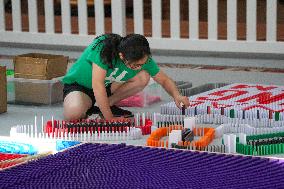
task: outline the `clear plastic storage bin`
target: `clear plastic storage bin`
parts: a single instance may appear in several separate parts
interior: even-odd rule
[[[39,80],[35,79],[13,78],[8,78],[7,84],[8,102],[10,104],[20,104],[43,105],[49,105],[61,102],[63,101],[63,85],[60,81],[61,77],[59,78],[55,78],[51,80]]]
[[[144,90],[140,92],[117,103],[118,106],[125,107],[146,107],[154,103],[162,101],[161,100],[161,86],[151,79],[150,80],[148,84],[144,89]]]

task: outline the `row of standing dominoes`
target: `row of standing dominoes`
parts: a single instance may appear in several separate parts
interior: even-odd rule
[[[248,135],[255,135],[264,134],[275,133],[284,132],[284,127],[273,127],[267,128],[269,127],[263,128],[256,128],[251,126],[247,124],[235,124],[229,123],[231,124],[222,124],[219,126],[215,128],[215,138],[219,138],[228,133],[244,133]]]
[[[51,126],[54,130],[50,133],[45,132],[43,117],[42,115],[41,122],[42,120],[41,129],[38,129],[37,121],[37,117],[35,117],[35,121],[34,124],[28,125],[18,125],[11,128],[10,133],[11,136],[27,137],[31,138],[50,139],[74,140],[79,141],[88,141],[88,142],[108,140],[128,140],[139,139],[142,135],[141,129],[133,127],[128,127],[127,130],[123,129],[124,130],[119,130],[115,133],[114,130],[108,132],[104,130],[101,132],[96,131],[98,130],[78,130],[78,132],[77,133],[73,132],[68,132],[68,128],[55,128],[55,126]],[[52,123],[54,123],[54,119],[52,117]]]
[[[206,102],[206,103],[192,107],[188,107],[185,111],[185,115],[189,116],[193,116],[204,115],[212,116],[211,118],[209,117],[207,121],[212,123],[212,119],[219,116],[223,117],[234,118],[238,118],[239,120],[243,120],[247,119],[252,120],[265,120],[284,121],[284,112],[268,110],[260,109],[256,109],[244,110],[239,107],[236,105],[232,107],[220,107],[216,108],[212,107],[211,102]],[[161,114],[174,115],[181,115],[182,113],[180,109],[176,107],[175,103],[172,102],[161,106]]]
[[[190,115],[192,114],[187,114],[185,110],[185,115],[189,116],[193,116],[196,117],[196,123],[199,124],[215,124],[230,123],[230,122],[234,123],[238,123],[247,124],[257,127],[270,127],[274,126],[278,127],[280,126],[284,126],[284,119],[283,121],[284,115],[283,116],[282,113],[273,113],[277,115],[278,119],[271,119],[264,117],[260,119],[254,118],[253,116],[249,116],[254,112],[250,111],[244,111],[242,112],[246,112],[246,115],[250,115],[244,118],[244,119],[239,116],[235,117],[236,116],[232,116],[232,114],[235,115],[235,110],[231,109],[225,109],[223,110],[229,113],[227,114],[231,114],[231,117],[224,114],[216,114],[212,113],[206,114],[199,113],[201,114],[196,114]],[[170,112],[163,112],[165,113],[160,116],[169,117],[180,116],[181,114],[181,110],[177,109],[179,113],[175,114],[165,114]],[[242,114],[239,110],[237,115]],[[278,116],[282,115],[279,118]]]
[[[175,148],[180,149],[195,150],[211,152],[226,153],[228,153],[226,149],[227,149],[225,145],[221,144],[222,145],[209,145],[203,148],[197,148],[195,145],[191,144],[185,144],[187,143],[183,144],[179,143],[180,144],[173,144],[172,147]]]

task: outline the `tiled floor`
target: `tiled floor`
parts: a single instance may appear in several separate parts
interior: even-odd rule
[[[175,80],[180,80],[192,82],[193,86],[197,86],[208,83],[235,83],[239,82],[246,83],[257,83],[268,84],[283,85],[284,81],[284,74],[282,73],[262,72],[257,70],[245,71],[242,70],[240,71],[225,69],[221,70],[217,69],[207,69],[191,68],[190,66],[184,67],[179,68],[171,66],[166,66],[162,65],[162,70]],[[33,122],[35,115],[42,116],[40,115],[45,115],[46,119],[50,119],[52,115],[57,119],[62,119],[62,104],[58,104],[50,106],[30,106],[16,105],[8,104],[8,112],[0,115],[0,135],[8,135],[11,126],[18,124],[28,124]],[[163,102],[144,108],[131,108],[129,109],[135,112],[147,112],[145,111],[154,112],[159,112],[159,105],[168,101],[171,98],[164,93],[163,92],[165,98]]]
[[[239,82],[246,83],[257,83],[266,84],[283,85],[284,81],[284,76],[283,69],[273,69],[251,68],[241,68],[225,66],[226,67],[216,66],[193,65],[179,64],[180,65],[172,64],[161,64],[161,69],[171,77],[175,80],[179,80],[192,82],[194,87],[208,83],[235,83]],[[0,136],[8,136],[11,127],[18,124],[33,124],[35,115],[40,116],[44,115],[45,121],[50,120],[53,115],[55,119],[63,120],[62,110],[63,112],[62,103],[49,106],[28,106],[8,104],[8,112],[0,115]],[[126,108],[134,112],[160,112],[160,105],[169,101],[170,97],[163,93],[163,101],[159,103],[143,108]],[[128,143],[137,144],[145,144],[145,136],[143,139],[135,141],[131,141]],[[1,55],[0,59],[9,59],[13,57]]]

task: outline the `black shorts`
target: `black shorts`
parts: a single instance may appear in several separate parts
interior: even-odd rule
[[[93,107],[96,101],[93,91],[93,89],[90,89],[78,84],[79,83],[74,83],[72,84],[64,84],[63,93],[63,98],[64,100],[66,96],[70,93],[74,91],[79,91],[84,93],[90,97],[92,101],[92,105]],[[112,95],[111,90],[111,84],[109,84],[106,88],[107,95],[108,97]]]

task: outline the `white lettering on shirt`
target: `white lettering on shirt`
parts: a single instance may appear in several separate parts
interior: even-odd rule
[[[116,77],[113,76],[116,75],[116,74],[119,69],[117,68],[115,68],[113,72],[107,77],[104,79],[107,80],[111,81],[106,83],[110,83],[114,81],[117,82],[123,82],[125,81],[121,81],[128,72],[124,70],[121,74]]]

